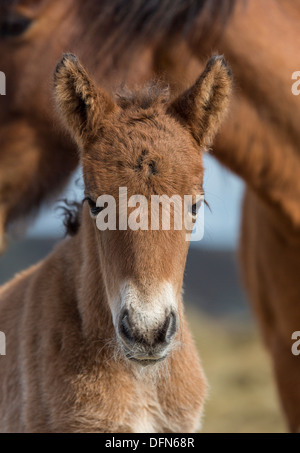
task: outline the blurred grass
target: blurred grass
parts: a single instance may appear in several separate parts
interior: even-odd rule
[[[189,309],[187,313],[189,321],[210,387],[209,397],[206,403],[202,432],[207,433],[279,433],[286,432],[286,427],[280,409],[269,358],[263,347],[255,327],[250,323],[212,319],[194,309]]]

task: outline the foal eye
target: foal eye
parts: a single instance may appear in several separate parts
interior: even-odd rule
[[[11,14],[6,17],[2,20],[0,20],[0,37],[3,38],[16,37],[21,35],[28,29],[32,22],[32,20],[22,15],[18,14]]]
[[[201,195],[197,197],[197,201],[192,206],[191,213],[193,218],[195,219],[197,216],[199,210],[201,206],[203,201],[204,201],[204,195]]]
[[[195,216],[197,215],[198,209],[197,203],[195,203],[194,205],[193,203],[192,210],[192,215]]]
[[[104,209],[102,207],[98,207],[96,204],[91,198],[87,197],[83,200],[86,201],[87,201],[89,205],[91,214],[94,218],[95,217]]]

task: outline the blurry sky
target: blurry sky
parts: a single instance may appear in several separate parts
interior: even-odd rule
[[[205,211],[205,231],[203,240],[200,242],[193,242],[192,246],[196,247],[199,246],[207,248],[230,249],[235,248],[238,237],[240,216],[241,203],[243,191],[243,184],[241,180],[224,168],[214,159],[210,156],[205,156],[205,187],[206,199],[210,206],[211,212],[207,207]],[[62,226],[61,213],[56,209],[57,203],[44,209],[34,223],[28,230],[28,235],[32,237],[41,237],[62,236],[64,231]],[[82,185],[80,170],[73,177],[68,187],[60,198],[76,199],[81,200],[83,197]]]

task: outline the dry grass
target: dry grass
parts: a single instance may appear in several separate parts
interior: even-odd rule
[[[189,311],[188,316],[194,336],[210,386],[210,394],[206,407],[202,432],[213,433],[219,432],[232,433],[278,433],[285,432],[286,428],[280,410],[269,359],[261,343],[255,328],[250,324],[245,324],[210,319],[196,311]]]

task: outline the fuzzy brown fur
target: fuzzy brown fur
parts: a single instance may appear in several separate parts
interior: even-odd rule
[[[206,383],[184,316],[181,296],[183,275],[188,247],[185,237],[186,231],[98,231],[86,202],[82,214],[82,224],[77,235],[61,243],[47,259],[18,276],[0,290],[0,329],[7,334],[7,356],[0,356],[0,431],[5,432],[190,432],[197,428],[205,397]],[[93,82],[74,56],[66,55],[58,65],[55,74],[55,97],[64,122],[78,144],[82,163],[86,195],[95,200],[101,194],[117,195],[118,186],[128,186],[128,194],[142,194],[148,197],[152,194],[197,194],[202,190],[203,172],[201,153],[216,131],[226,111],[231,90],[231,77],[223,57],[213,57],[206,70],[191,90],[181,96],[180,105],[187,101],[192,105],[189,114],[182,115],[179,122],[178,99],[171,103],[164,92],[156,89],[113,100]],[[141,369],[140,365],[129,361],[119,348],[108,298],[124,280],[131,280],[143,288],[155,288],[162,280],[173,284],[178,302],[179,328],[174,348],[164,362]],[[148,172],[155,165],[156,171]]]

